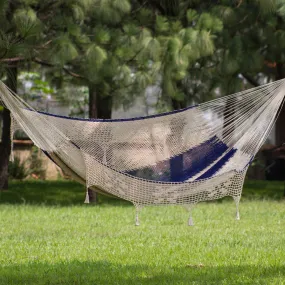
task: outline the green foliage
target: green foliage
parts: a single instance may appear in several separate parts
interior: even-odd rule
[[[9,164],[8,170],[9,174],[9,178],[12,179],[22,180],[28,177],[29,173],[26,162],[21,160],[18,156],[14,156],[14,161],[10,161]]]
[[[73,82],[89,85],[93,84],[98,93],[114,98],[113,102],[127,102],[126,97],[131,102],[136,95],[141,95],[149,84],[159,84],[162,89],[163,95],[161,99],[168,103],[172,97],[187,102],[193,101],[190,94],[186,94],[184,83],[192,68],[198,60],[211,56],[215,52],[214,36],[222,31],[223,24],[218,13],[211,11],[212,7],[202,4],[198,11],[196,2],[182,1],[170,1],[159,0],[156,6],[153,1],[146,1],[142,6],[140,1],[118,0],[91,0],[73,1],[65,1],[62,7],[58,2],[52,6],[51,11],[43,4],[39,4],[40,12],[36,14],[37,18],[30,17],[36,21],[45,22],[41,32],[48,48],[41,48],[40,53],[41,59],[53,64],[57,68],[64,68],[81,80]],[[20,16],[16,17],[19,24],[22,17],[27,15],[23,12],[33,8],[32,4],[26,4],[25,8],[21,7]],[[47,14],[52,11],[52,17]],[[47,12],[42,14],[41,9]]]
[[[46,176],[46,170],[44,166],[43,165],[43,161],[41,157],[40,158],[41,152],[36,146],[35,146],[32,147],[31,155],[28,160],[29,170],[29,175],[34,178],[44,180]]]
[[[48,82],[40,80],[41,79],[36,79],[34,82],[35,85],[31,88],[31,91],[39,91],[41,93],[46,94],[50,94],[54,93],[54,89],[49,86]]]
[[[131,10],[131,6],[129,1],[127,0],[113,0],[111,3],[111,4],[113,8],[113,9],[118,10],[122,13],[125,14],[129,13]]]
[[[162,99],[168,101],[171,97],[181,102],[188,102],[192,100],[190,94],[186,94],[183,81],[187,78],[192,67],[200,59],[213,55],[215,50],[214,39],[214,34],[222,32],[223,24],[221,20],[205,6],[199,12],[195,9],[190,8],[186,10],[181,8],[185,6],[183,1],[173,4],[173,8],[161,0],[167,8],[167,13],[171,11],[179,16],[175,20],[166,14],[165,15],[158,13],[156,16],[155,28],[152,32],[152,37],[157,38],[160,43],[161,50],[153,60],[159,62],[160,66],[160,70],[158,71],[163,78],[161,81],[161,86],[163,94]],[[188,24],[185,25],[185,19],[187,19]]]
[[[139,87],[142,91],[144,89],[151,84],[152,80],[152,79],[148,73],[146,72],[140,71],[142,72],[137,72],[136,77],[137,82],[138,86],[138,89]]]
[[[97,17],[103,22],[101,23],[110,24],[116,24],[122,21],[124,15],[129,13],[131,8],[130,1],[126,0],[99,0],[93,12],[94,13],[96,13],[96,17]]]
[[[28,177],[38,179],[45,179],[46,171],[46,170],[43,165],[43,160],[41,159],[39,150],[37,147],[33,147],[32,150],[31,155],[27,161],[23,161],[17,156],[14,157],[14,161],[10,161],[9,164],[9,178],[11,179],[22,180],[27,178]]]
[[[73,4],[72,7],[73,15],[76,20],[83,21],[84,19],[85,14],[84,11],[81,6],[77,4]]]
[[[193,24],[193,21],[196,21],[199,17],[198,13],[194,10],[192,9],[188,9],[187,12],[186,16],[189,23],[189,24]]]
[[[212,10],[213,14],[217,16],[218,18],[222,20],[223,24],[227,26],[233,26],[237,23],[238,19],[237,13],[235,12],[236,10],[234,6],[230,4],[227,6],[226,7],[226,2],[225,5],[217,5],[213,6]]]
[[[26,29],[33,40],[33,48],[28,49],[29,37],[25,37],[25,46],[12,44],[5,32],[0,39],[0,53],[9,50],[9,56],[28,55],[30,59],[36,57],[53,65],[51,75],[58,77],[53,81],[62,82],[68,78],[58,79],[68,70],[77,79],[65,81],[83,85],[94,85],[98,93],[110,96],[117,102],[126,102],[128,97],[130,103],[135,96],[142,94],[149,84],[159,85],[162,90],[161,100],[165,101],[162,105],[170,103],[173,97],[185,105],[212,95],[214,87],[226,86],[222,81],[243,72],[253,73],[263,68],[265,58],[269,61],[269,51],[266,56],[258,49],[259,45],[275,51],[284,49],[284,36],[281,29],[276,29],[274,10],[282,16],[283,4],[279,1],[254,1],[250,3],[243,1],[239,3],[227,0],[221,1],[217,4],[200,1],[170,1],[162,0],[141,2],[137,0],[83,0],[59,1],[49,6],[42,1],[27,1],[21,3],[13,13],[12,21],[1,21],[14,29],[14,35],[24,35]],[[255,8],[260,11],[267,10],[271,13],[261,13],[259,18],[253,13],[247,13]],[[28,27],[37,27],[39,32],[35,38]],[[196,87],[203,78],[205,83],[200,92]],[[265,22],[269,24],[263,29],[259,28]]]
[[[143,8],[145,7],[140,7],[137,12],[136,17],[138,22],[141,23],[142,26],[148,26],[151,18],[152,18],[153,14],[151,10],[149,9]]]
[[[106,28],[102,27],[96,27],[94,30],[94,40],[99,44],[108,44],[110,42],[111,36],[109,32]]]
[[[278,2],[281,3],[282,3],[282,1],[276,0],[257,0],[256,2],[259,4],[260,10],[263,14],[274,13],[272,12],[276,11]]]
[[[284,66],[285,58],[285,54],[284,50],[285,44],[285,38],[284,33],[285,23],[283,15],[285,10],[283,1],[270,0],[270,1],[257,0],[255,1],[240,1],[236,4],[230,1],[223,1],[221,5],[217,5],[212,9],[212,13],[218,16],[223,22],[224,29],[220,34],[219,38],[216,38],[216,47],[219,52],[214,55],[211,61],[215,63],[216,67],[216,74],[211,80],[215,81],[222,89],[224,95],[229,91],[234,92],[240,90],[241,86],[240,82],[241,75],[252,80],[248,81],[254,85],[258,84],[260,78],[264,80],[275,80],[284,77],[284,68],[276,68],[277,65]],[[232,82],[231,87],[227,82]]]
[[[8,0],[0,0],[0,15],[3,17],[5,14],[7,10],[9,2]]]
[[[69,106],[70,111],[69,115],[73,117],[79,117],[88,118],[88,88],[83,86],[75,86],[71,84],[67,81],[62,87],[61,89],[57,91],[56,98],[65,105]]]
[[[25,31],[26,33],[25,29],[29,29],[31,26],[35,24],[37,20],[37,16],[34,10],[30,8],[26,8],[28,9],[19,9],[14,12],[13,19],[19,31],[23,33],[23,35]]]
[[[95,44],[91,44],[88,48],[86,52],[86,59],[89,64],[90,67],[94,66],[94,69],[99,69],[107,58],[107,54],[105,50],[99,46]]]
[[[36,5],[38,2],[38,0],[21,0],[21,2],[27,6],[34,5]]]
[[[169,29],[169,23],[166,17],[165,17],[158,15],[156,18],[156,29],[158,33],[163,33],[168,31]]]
[[[29,171],[28,171],[26,162],[21,160],[18,156],[15,156],[13,161],[9,161],[9,165],[8,169],[9,175],[9,179],[13,179],[22,180],[28,177],[29,175]]]
[[[54,41],[53,52],[54,53],[53,58],[53,62],[56,64],[64,65],[66,62],[74,60],[78,55],[78,52],[76,47],[69,37],[63,34],[62,33],[59,38]]]
[[[49,100],[51,96],[57,97],[56,96],[56,88],[52,87],[51,83],[43,79],[40,73],[36,72],[21,72],[18,76],[18,80],[19,92],[18,92],[23,98],[29,102],[36,100]]]
[[[202,13],[198,20],[197,24],[197,28],[200,30],[210,30],[214,32],[218,32],[222,31],[223,27],[223,25],[222,21],[208,13]]]
[[[89,10],[89,9],[93,9],[91,8],[95,6],[93,5],[97,5],[98,0],[75,0],[73,1],[75,5],[78,5],[83,8],[85,12]],[[67,3],[70,1],[66,1]]]

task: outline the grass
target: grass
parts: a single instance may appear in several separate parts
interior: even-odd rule
[[[282,199],[283,191],[283,183],[247,182],[240,207],[242,220],[234,221],[235,204],[229,198],[213,203],[201,203],[193,210],[194,227],[187,227],[188,213],[181,207],[150,207],[143,209],[140,216],[142,226],[134,227],[134,208],[128,203],[100,197],[100,206],[84,205],[84,187],[72,182],[61,181],[59,182],[13,182],[9,191],[0,193],[0,284],[59,284],[63,285],[80,284],[88,285],[101,284],[285,284],[285,204]]]

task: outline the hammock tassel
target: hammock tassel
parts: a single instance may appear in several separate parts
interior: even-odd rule
[[[14,162],[14,154],[13,150],[14,148],[13,140],[15,129],[15,127],[16,123],[14,118],[11,114],[11,118],[10,133],[10,137],[11,147],[9,159],[12,162]]]
[[[88,190],[88,186],[86,189],[86,195],[84,203],[87,204],[91,203],[90,202]]]
[[[184,206],[187,211],[189,212],[188,225],[189,226],[194,226],[194,222],[192,216],[192,210],[194,206],[193,204],[189,205],[186,205]]]
[[[11,142],[11,150],[10,154],[9,159],[10,162],[14,162],[14,158],[13,147],[13,142]]]
[[[190,214],[188,221],[188,226],[194,226],[194,224],[191,213]]]
[[[236,196],[232,198],[234,199],[236,206],[236,220],[240,220],[239,206],[240,196]]]
[[[141,207],[136,205],[135,204],[136,211],[135,222],[135,226],[139,226],[140,224],[139,217],[139,213],[141,209]]]
[[[140,225],[139,220],[139,216],[137,212],[136,215],[135,225],[138,226]]]
[[[240,217],[239,210],[237,210],[236,215],[236,220],[240,220]]]

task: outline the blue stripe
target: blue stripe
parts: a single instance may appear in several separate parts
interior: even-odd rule
[[[183,181],[179,182],[171,182],[163,180],[161,181],[144,178],[133,176],[133,173],[130,172],[128,173],[120,171],[117,170],[110,167],[106,165],[104,165],[104,166],[109,168],[116,172],[127,176],[133,179],[135,179],[141,181],[146,181],[150,183],[154,183],[154,186],[157,183],[162,184],[166,184],[166,185],[170,183],[173,184],[179,184],[188,183],[190,186],[192,182]],[[47,152],[43,150],[44,153],[55,163],[55,162],[51,157],[48,152]],[[199,180],[202,179],[200,176]]]
[[[41,149],[44,154],[54,163],[58,166],[59,166],[53,159],[48,152],[42,149]]]
[[[134,170],[127,172],[127,174],[144,179],[162,182],[181,182],[185,181],[198,174],[206,168],[213,163],[227,151],[229,147],[215,136],[210,139],[193,148],[192,148],[185,152],[169,159],[152,167],[148,167]],[[220,162],[221,166],[217,165],[216,168],[223,167],[222,162],[226,163],[227,154],[225,156],[226,158]],[[213,168],[211,168],[213,172],[218,171]],[[211,174],[208,169],[207,174],[211,176]]]
[[[244,168],[244,169],[252,164],[253,160],[254,160],[254,156],[251,157],[251,158]]]
[[[187,180],[196,175],[200,172],[206,168],[226,152],[228,149],[227,145],[225,144],[215,136],[207,141],[193,148],[182,154],[184,160],[188,159],[192,160],[190,165],[188,166],[184,164],[184,169],[176,169],[170,168],[170,172],[174,172],[175,173],[180,172],[180,175],[175,175],[175,180],[169,180],[175,182],[181,182]],[[171,166],[175,166],[172,163]]]
[[[78,149],[80,149],[80,147],[74,142],[70,140],[70,143],[76,147]]]
[[[232,149],[216,163],[202,175],[196,179],[195,180],[195,181],[203,179],[206,179],[211,177],[217,173],[233,156],[236,153],[237,149]]]
[[[170,159],[170,181],[174,181],[176,182],[181,181],[181,177],[183,174],[183,154],[181,154],[177,156]]]
[[[126,172],[121,174],[131,175],[136,178],[162,183],[173,182],[182,183],[194,176],[206,168],[226,152],[228,149],[227,145],[222,142],[215,136],[207,141],[181,154],[171,158],[163,163],[169,164],[169,170],[165,173],[160,173],[157,166],[138,169]],[[236,149],[231,149],[230,151],[202,175],[198,177],[195,181],[212,177],[215,174],[225,165],[236,152]],[[42,150],[47,157],[57,165],[58,165],[46,150]],[[189,166],[185,160],[188,159],[194,159]],[[78,147],[75,143],[71,141],[74,146]]]
[[[118,122],[133,121],[149,119],[154,118],[161,117],[174,114],[180,113],[190,109],[198,107],[200,105],[195,105],[187,107],[186,108],[158,114],[146,116],[129,118],[117,119],[91,119],[79,118],[57,115],[41,111],[36,111],[37,113],[42,114],[53,117],[71,120],[80,121],[99,122]],[[28,110],[33,111],[35,110],[28,109]]]

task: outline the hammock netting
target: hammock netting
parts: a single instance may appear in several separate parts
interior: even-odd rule
[[[253,158],[269,134],[283,103],[285,80],[281,80],[184,109],[152,116],[128,119],[100,120],[72,118],[36,111],[10,90],[0,81],[0,100],[11,112],[12,121],[11,138],[16,129],[22,129],[42,151],[55,163],[76,180],[101,193],[118,197],[130,201],[139,209],[144,206],[151,205],[177,204],[190,207],[198,202],[216,199],[226,196],[232,196],[238,205],[247,169]],[[85,199],[88,203],[88,194]]]

